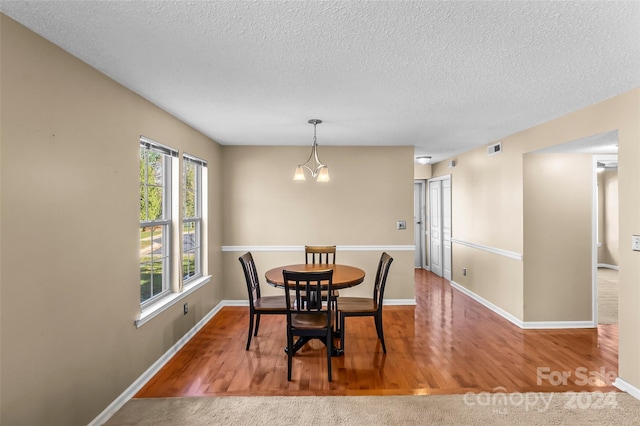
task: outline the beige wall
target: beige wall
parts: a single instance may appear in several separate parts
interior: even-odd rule
[[[612,109],[612,114],[619,113],[619,151],[618,155],[619,161],[618,173],[619,185],[619,212],[620,240],[619,253],[620,257],[619,268],[619,373],[620,377],[637,388],[640,388],[640,318],[640,256],[640,252],[632,251],[630,241],[632,235],[640,235],[640,122],[640,90],[637,89],[603,106]]]
[[[414,165],[414,179],[421,179],[425,180],[431,178],[432,176],[432,165],[430,164],[426,164],[424,165],[416,163]]]
[[[225,146],[223,150],[223,180],[224,184],[223,229],[224,246],[230,246],[230,251],[224,253],[225,299],[238,300],[247,299],[246,290],[238,259],[247,247],[253,251],[260,274],[269,269],[283,264],[304,262],[303,251],[282,251],[282,246],[303,246],[307,244],[338,244],[337,262],[364,266],[367,277],[365,284],[345,291],[351,294],[371,295],[371,287],[381,250],[369,251],[367,246],[403,246],[413,245],[413,147],[333,147],[320,145],[320,158],[329,166],[331,182],[319,183],[309,178],[304,182],[292,180],[295,165],[308,156],[309,147],[285,147]],[[414,299],[413,250],[388,252],[394,258],[385,295],[386,298]],[[406,220],[407,230],[396,230],[397,220]],[[340,250],[340,246],[365,246],[363,250]],[[274,291],[266,286],[266,293]]]
[[[518,320],[522,321],[524,317],[523,298],[523,265],[521,261],[458,244],[452,244],[452,262],[455,272],[453,281],[485,299],[514,317]],[[467,276],[462,275],[462,268],[467,268]]]
[[[433,176],[451,175],[452,195],[452,237],[464,242],[521,254],[522,250],[522,151],[504,143],[502,154],[487,156],[486,146],[456,157],[456,167],[448,168],[448,160],[433,165]],[[479,296],[496,305],[519,320],[523,319],[523,278],[522,262],[508,257],[496,255],[454,243],[452,247],[452,280],[474,292]],[[467,276],[462,275],[463,268],[467,268]]]
[[[503,154],[487,157],[485,147],[457,156],[457,166],[452,169],[447,168],[448,159],[433,166],[433,176],[452,175],[452,192],[453,238],[520,254],[524,252],[523,157],[525,153],[614,130],[618,131],[619,153],[619,197],[620,239],[619,374],[620,378],[640,388],[640,311],[636,308],[640,303],[640,253],[632,251],[630,245],[631,234],[640,234],[640,131],[640,87],[615,97],[502,139]],[[522,319],[528,301],[525,297],[525,275],[517,272],[524,267],[510,269],[511,262],[527,263],[532,252],[545,250],[545,246],[533,247],[529,245],[522,261],[454,244],[453,249],[453,280],[470,289],[515,317]],[[482,265],[483,272],[479,274],[472,271],[467,277],[462,277],[461,268],[467,264]]]
[[[522,228],[522,151],[503,144],[503,153],[487,157],[486,146],[461,155],[457,156],[456,167],[450,169],[447,164],[449,160],[434,164],[434,177],[451,174],[452,184],[452,205],[457,207],[452,211],[452,230],[456,239],[516,252],[522,252],[522,235],[508,230]],[[454,281],[461,272],[461,268],[454,269]]]
[[[524,321],[592,321],[592,226],[593,166],[592,156],[587,154],[539,154],[529,153],[524,156],[524,179],[523,183],[524,207]]]
[[[618,206],[619,202],[618,185],[618,174],[617,169],[613,170],[607,170],[598,174],[599,212],[598,220],[599,222],[598,232],[599,230],[598,240],[601,244],[598,248],[598,263],[613,266],[618,266],[619,262],[619,217]]]
[[[222,299],[221,276],[220,146],[5,16],[1,15],[1,195],[1,382],[0,423],[8,425],[81,425],[92,420]],[[189,315],[183,315],[180,303],[136,330],[133,323],[139,314],[138,215],[139,138],[141,134],[209,161],[209,264],[213,281],[185,299],[190,305]]]

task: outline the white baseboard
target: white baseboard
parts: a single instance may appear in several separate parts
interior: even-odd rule
[[[140,390],[181,348],[212,318],[216,315],[225,304],[222,302],[216,306],[152,365],[137,379],[88,425],[91,426],[98,426],[103,424]]]
[[[635,398],[640,400],[640,389],[637,387],[632,385],[619,377],[614,380],[613,385],[622,391],[626,392],[627,393]]]
[[[591,328],[595,328],[596,326],[593,321],[525,321],[522,328],[525,329],[570,329]]]
[[[450,281],[452,287],[461,292],[465,294],[484,306],[506,319],[521,328],[523,328],[523,322],[519,319],[506,311],[502,309],[485,299],[468,289],[462,286],[454,281]]]
[[[557,329],[594,328],[595,326],[593,321],[532,321],[526,322],[521,320],[468,289],[453,281],[451,281],[451,286],[470,297],[476,301],[512,323],[522,329]]]
[[[246,298],[241,300],[223,300],[220,304],[223,306],[244,306],[248,307],[249,306],[249,302]]]
[[[383,305],[386,306],[414,306],[417,304],[415,299],[384,299],[383,301]],[[338,304],[339,302],[339,297],[338,299]]]
[[[602,263],[598,263],[597,266],[599,268],[604,268],[616,270],[619,270],[619,267],[615,265],[608,264]]]

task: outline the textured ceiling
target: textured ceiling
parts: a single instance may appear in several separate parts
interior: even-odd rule
[[[311,145],[313,129],[306,120],[319,117],[318,141],[321,145],[414,145],[416,154],[431,155],[436,162],[640,86],[640,2],[536,2],[283,1],[20,1],[1,1],[3,12],[220,143],[250,145]]]

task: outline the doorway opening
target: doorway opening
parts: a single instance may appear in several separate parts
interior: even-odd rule
[[[591,223],[590,238],[584,238],[589,231],[585,228],[583,234],[573,234],[586,244],[589,240],[591,257],[589,277],[592,281],[588,283],[581,277],[580,282],[581,301],[589,301],[584,297],[590,286],[591,316],[591,326],[596,327],[600,324],[598,308],[604,304],[599,303],[599,295],[598,277],[602,267],[614,270],[617,266],[618,238],[619,232],[617,226],[618,211],[617,186],[618,136],[617,129],[545,148],[532,152],[539,154],[571,154],[575,156],[583,156],[588,155],[591,163],[591,182],[577,183],[581,194],[589,190],[588,184],[591,188],[591,212],[583,210],[584,214],[589,214]],[[608,196],[607,213],[604,213],[604,203],[607,198],[603,193],[605,186],[611,186],[609,182],[604,183],[603,178],[604,174],[598,172],[598,168],[611,171],[616,170],[615,177],[610,179],[616,185],[615,198],[610,190]],[[556,220],[572,221],[576,218],[562,216],[563,212],[556,212]],[[614,260],[603,260],[602,256],[604,252],[615,253]],[[617,314],[617,294],[613,308]],[[581,248],[589,248],[581,245],[580,252],[584,253]],[[611,223],[615,218],[615,228]],[[580,209],[590,207],[586,205]],[[611,301],[611,294],[607,297]],[[581,265],[586,265],[586,260]]]
[[[593,316],[595,325],[612,324],[618,324],[618,293],[619,238],[618,209],[619,202],[618,195],[618,176],[617,169],[618,159],[617,155],[593,155],[594,174],[593,193],[594,204],[593,209],[594,225],[593,240]]]
[[[426,227],[426,180],[414,180],[414,243],[415,247],[414,262],[414,268],[429,269],[428,264],[428,260],[426,252],[426,235],[425,231]]]

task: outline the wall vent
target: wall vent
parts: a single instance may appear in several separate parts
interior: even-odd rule
[[[502,149],[501,142],[491,145],[487,148],[487,152],[489,156],[492,155],[498,154],[502,152]]]

